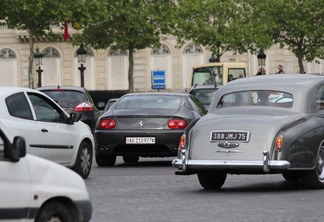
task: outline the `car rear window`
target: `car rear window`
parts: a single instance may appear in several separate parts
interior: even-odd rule
[[[128,96],[121,98],[120,102],[117,104],[116,109],[179,109],[182,101],[182,98],[179,96],[168,96],[146,95],[144,96]]]
[[[293,104],[293,98],[292,94],[285,92],[278,91],[260,90],[252,90],[250,91],[242,91],[225,94],[221,97],[217,104],[217,108],[229,107],[238,106],[273,106],[278,107],[291,108]]]
[[[73,108],[79,104],[83,102],[87,101],[85,96],[82,92],[69,90],[52,90],[48,91],[41,91],[46,94],[54,100],[63,108]]]

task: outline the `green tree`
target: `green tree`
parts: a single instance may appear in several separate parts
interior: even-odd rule
[[[279,43],[281,47],[286,46],[298,59],[299,70],[300,74],[305,72],[304,68],[303,61],[311,62],[318,59],[324,59],[324,0],[269,0],[261,2],[258,8],[265,13],[263,13],[263,18],[272,21],[276,26],[269,29],[268,32],[273,38],[275,43]]]
[[[2,9],[1,11],[0,18],[5,20],[9,28],[22,30],[26,30],[29,35],[29,44],[30,48],[28,73],[29,87],[32,88],[34,87],[34,81],[32,73],[33,62],[34,52],[34,36],[47,36],[54,40],[53,41],[57,40],[57,36],[52,31],[53,26],[61,26],[64,21],[73,19],[73,13],[77,13],[82,11],[83,0],[66,0],[63,2],[59,1],[47,0],[0,0]],[[63,38],[60,36],[61,40]]]
[[[160,43],[160,37],[162,33],[168,33],[171,26],[168,19],[169,14],[172,10],[173,4],[173,0],[162,0],[164,1],[152,0],[94,0],[87,3],[91,5],[91,9],[85,14],[89,15],[89,18],[83,19],[83,33],[76,37],[76,42],[82,41],[83,43],[96,49],[104,49],[110,47],[118,49],[127,50],[128,52],[129,67],[128,71],[129,91],[133,93],[134,89],[133,71],[134,69],[134,60],[133,55],[135,50],[145,49],[143,48],[158,46]]]
[[[176,28],[173,34],[179,38],[179,43],[182,44],[186,41],[192,41],[197,44],[200,44],[210,49],[217,58],[219,62],[222,55],[226,52],[231,51],[235,53],[243,53],[249,50],[253,53],[259,48],[266,48],[272,46],[272,39],[268,36],[262,34],[267,24],[262,23],[260,18],[254,14],[254,7],[253,3],[245,0],[179,0],[177,6],[176,14],[177,19],[175,20]]]

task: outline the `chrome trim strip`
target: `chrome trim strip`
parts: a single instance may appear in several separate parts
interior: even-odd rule
[[[258,161],[228,160],[186,160],[185,167],[189,170],[202,170],[213,169],[217,170],[236,169],[248,170],[259,169],[263,170],[264,168],[264,160]],[[273,170],[285,170],[289,169],[290,165],[291,165],[290,162],[283,160],[268,160],[268,166],[270,171]],[[182,165],[183,163],[182,159],[174,159],[172,162],[173,167],[177,168],[182,169]]]

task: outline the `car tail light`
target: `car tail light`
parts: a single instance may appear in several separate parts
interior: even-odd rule
[[[281,148],[283,140],[283,136],[281,135],[279,135],[276,140],[275,145],[275,150],[277,151],[281,151]]]
[[[99,121],[99,128],[102,129],[111,129],[115,128],[116,124],[116,121],[112,119],[103,119]]]
[[[180,139],[179,146],[179,150],[181,150],[185,149],[185,135],[183,134]]]
[[[76,112],[86,112],[93,111],[93,109],[92,105],[86,102],[84,102],[79,104],[74,108],[75,113]]]
[[[187,124],[188,123],[184,120],[178,119],[172,119],[168,121],[168,127],[171,129],[182,129],[186,128]]]

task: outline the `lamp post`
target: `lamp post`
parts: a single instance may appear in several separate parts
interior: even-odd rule
[[[260,50],[257,56],[258,60],[258,65],[261,66],[265,66],[265,63],[266,55],[263,50],[264,49],[260,49]]]
[[[39,52],[39,49],[36,45],[36,50],[34,54],[34,55],[36,66],[38,66],[38,69],[36,71],[38,74],[38,82],[37,86],[40,87],[42,86],[41,72],[42,74],[43,70],[41,68],[42,63],[42,59],[44,55],[45,54],[43,54]]]
[[[87,53],[82,43],[81,42],[80,46],[76,52],[78,57],[78,63],[80,63],[80,67],[77,69],[80,70],[81,87],[84,87],[84,71],[86,68],[85,69],[84,64],[86,60],[86,55]]]
[[[214,55],[216,54],[212,54],[210,58],[209,57],[209,62],[212,63],[217,62],[217,57]]]

